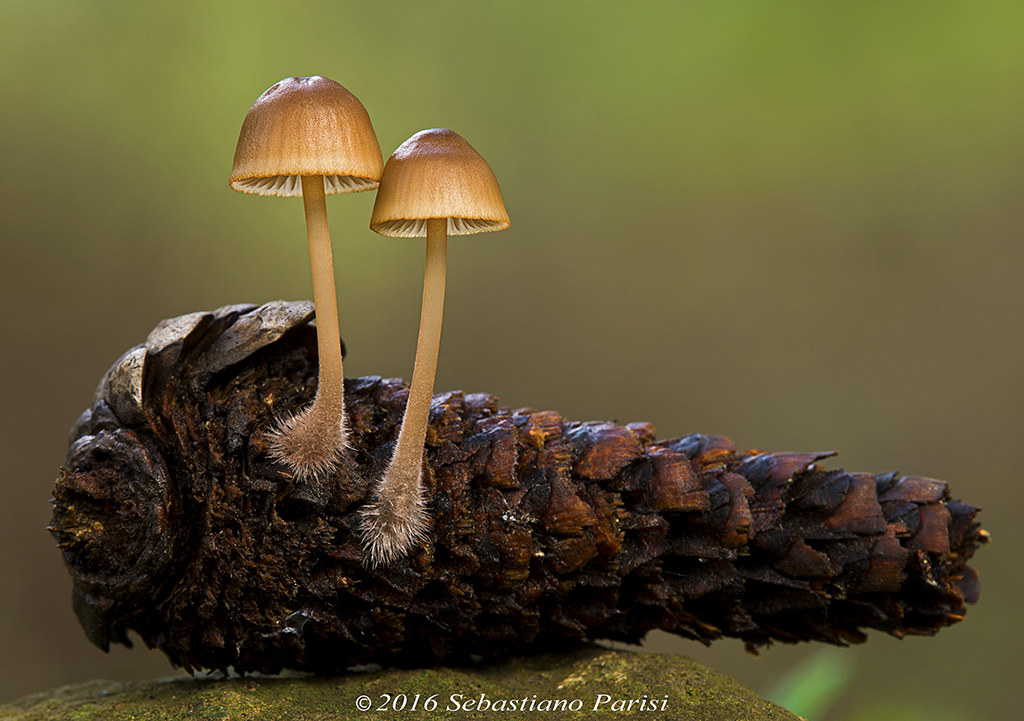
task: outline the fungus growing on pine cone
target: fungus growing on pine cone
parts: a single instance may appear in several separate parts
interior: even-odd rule
[[[333,472],[347,446],[343,383],[343,366],[331,246],[324,194],[360,192],[377,188],[384,162],[367,111],[355,96],[337,82],[318,76],[286,78],[265,91],[249,109],[240,132],[229,185],[237,191],[261,195],[302,196],[305,210],[317,321],[319,369],[316,397],[311,405],[300,411],[288,410],[273,432],[273,454],[299,479],[319,479]]]
[[[510,223],[495,175],[483,157],[462,137],[449,129],[433,129],[417,132],[392,154],[385,165],[370,224],[371,230],[390,237],[426,237],[426,256],[421,317],[413,375],[406,408],[391,462],[364,512],[362,528],[368,565],[387,565],[424,541],[429,518],[422,476],[424,446],[440,342],[443,313],[448,235],[465,235],[506,229]]]

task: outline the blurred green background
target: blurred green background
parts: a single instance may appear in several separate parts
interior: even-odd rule
[[[896,470],[951,480],[956,494],[979,506],[996,542],[977,557],[984,597],[965,622],[931,638],[893,639],[876,634],[855,649],[774,646],[755,659],[735,640],[701,645],[656,634],[646,647],[693,656],[765,694],[837,652],[848,680],[821,719],[1020,719],[1021,616],[1021,479],[1024,311],[1024,4],[1006,2],[439,2],[423,3],[113,2],[5,0],[0,5],[0,204],[2,243],[3,501],[0,505],[0,700],[90,678],[134,679],[172,673],[162,654],[140,648],[102,653],[89,645],[69,606],[70,582],[48,533],[50,488],[66,450],[66,434],[107,366],[162,318],[230,303],[305,298],[311,294],[301,201],[234,194],[226,184],[237,134],[247,108],[264,89],[287,75],[325,74],[353,90],[370,112],[385,156],[420,128],[443,126],[459,131],[486,157],[499,177],[513,224],[509,231],[451,240],[448,294],[437,390],[489,391],[508,405],[556,409],[570,419],[648,420],[664,438],[696,431],[729,435],[741,448],[842,451],[838,464],[853,470]],[[410,375],[421,291],[422,244],[379,237],[367,229],[373,193],[329,198],[347,374]]]

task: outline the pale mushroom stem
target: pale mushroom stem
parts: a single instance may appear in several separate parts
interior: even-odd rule
[[[421,317],[413,375],[402,425],[391,462],[371,507],[367,510],[363,532],[368,548],[370,566],[376,566],[393,561],[424,540],[427,521],[426,503],[422,479],[423,454],[441,335],[446,271],[447,218],[427,219],[426,259]]]
[[[316,312],[319,364],[317,392],[313,404],[285,421],[275,432],[272,445],[272,454],[291,468],[298,478],[318,478],[332,473],[347,444],[347,433],[345,424],[343,368],[331,245],[327,217],[323,176],[302,176],[301,180],[312,271],[314,303]]]
[[[343,367],[331,241],[328,224],[323,176],[302,176],[303,198],[312,271],[314,302],[316,312],[319,364],[318,387],[314,405],[322,413],[336,419],[338,425],[344,429],[344,414]]]

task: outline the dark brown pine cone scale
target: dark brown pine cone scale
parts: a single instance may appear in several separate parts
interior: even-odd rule
[[[551,411],[501,409],[492,395],[453,392],[435,396],[427,442],[427,473],[433,519],[431,543],[387,569],[367,570],[356,528],[369,485],[386,469],[408,393],[401,381],[362,377],[345,382],[353,448],[343,470],[323,484],[297,485],[268,458],[266,432],[278,417],[311,401],[316,385],[315,335],[309,303],[280,303],[235,306],[165,321],[140,345],[116,362],[72,432],[72,446],[54,490],[53,531],[74,580],[74,608],[94,644],[126,643],[129,629],[183,667],[272,672],[287,668],[332,672],[355,664],[416,665],[566,648],[595,637],[637,642],[652,628],[708,642],[723,635],[741,638],[752,648],[774,641],[861,642],[868,627],[899,635],[932,633],[965,617],[964,603],[977,600],[978,580],[966,561],[987,537],[974,520],[977,509],[952,499],[946,483],[931,479],[822,470],[817,463],[832,454],[738,452],[727,438],[700,435],[657,441],[650,424],[572,423]]]

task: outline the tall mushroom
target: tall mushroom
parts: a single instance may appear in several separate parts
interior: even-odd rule
[[[239,137],[229,184],[235,190],[256,195],[303,196],[311,264],[318,339],[319,371],[317,392],[313,404],[283,420],[273,432],[271,451],[299,479],[321,478],[331,473],[347,446],[341,345],[337,311],[332,255],[325,200],[325,194],[358,192],[377,188],[382,172],[382,155],[367,112],[356,97],[339,84],[322,76],[285,78],[264,92],[247,112]]]
[[[496,177],[487,163],[462,136],[448,129],[432,129],[419,132],[402,144],[386,162],[369,227],[377,233],[394,237],[426,237],[426,259],[421,319],[412,381],[400,433],[388,468],[362,515],[362,530],[368,565],[387,565],[424,540],[427,521],[425,490],[422,477],[423,453],[441,332],[445,283],[447,236],[502,230],[510,225]]]

